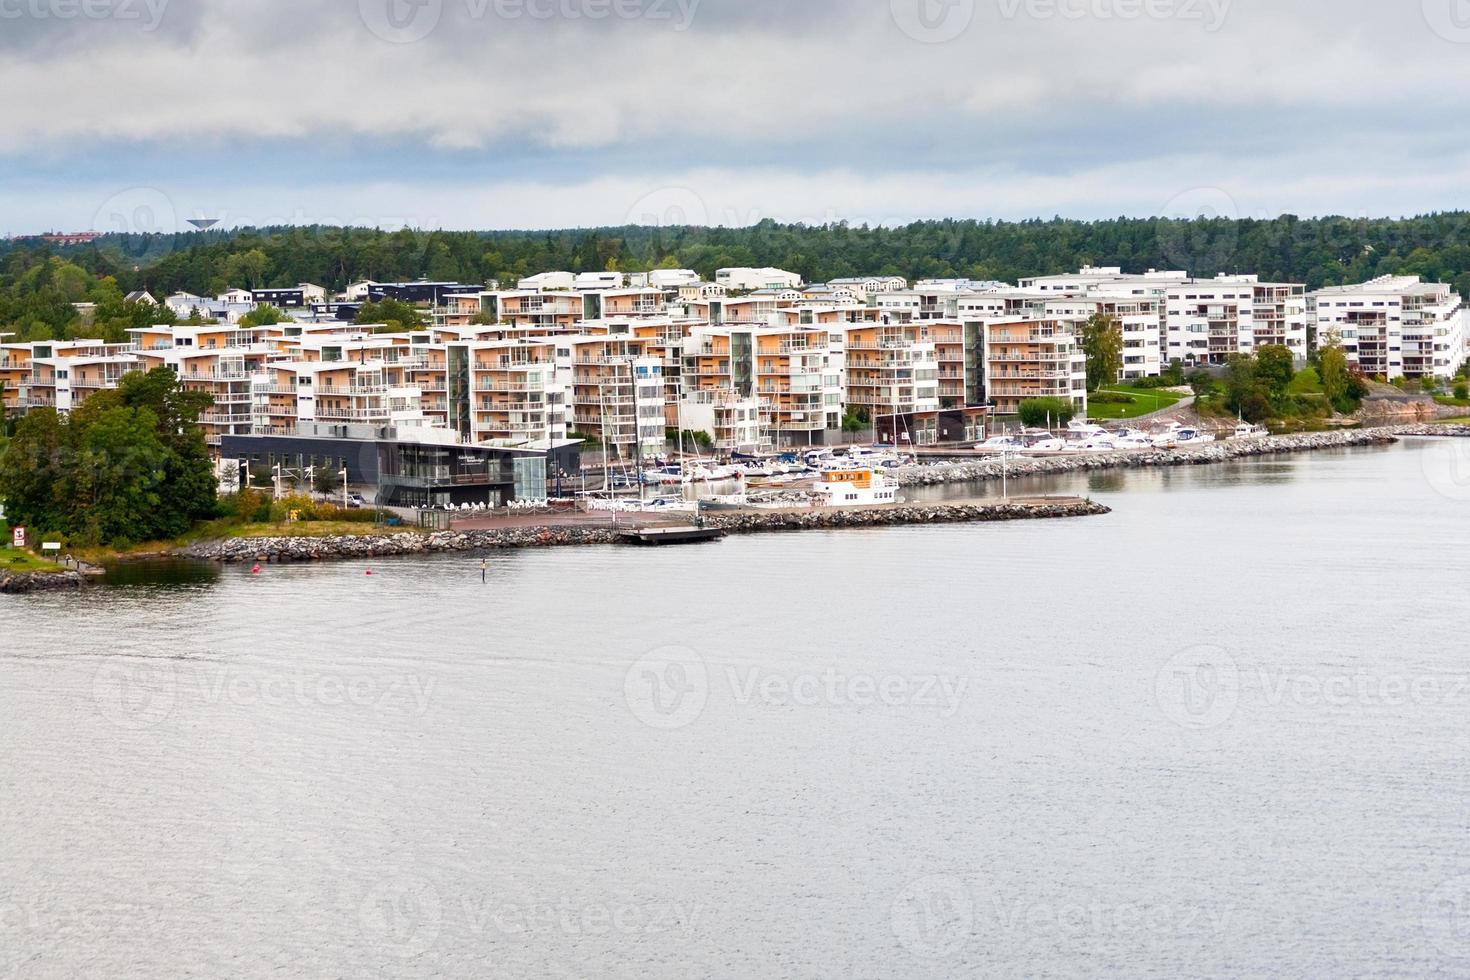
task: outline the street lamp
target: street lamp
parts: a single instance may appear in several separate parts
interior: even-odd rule
[[[338,473],[342,484],[343,502],[343,509],[346,510],[349,506],[348,481],[348,472],[345,467]]]

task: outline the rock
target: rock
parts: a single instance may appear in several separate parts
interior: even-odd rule
[[[1410,429],[1427,427],[1400,426],[1386,428],[1308,433],[1223,442],[1192,449],[1104,453],[1082,456],[1010,459],[1005,465],[1005,471],[1011,479],[1112,469],[1204,465],[1261,456],[1393,443]],[[998,480],[1002,478],[1002,463],[998,458],[923,466],[906,467],[897,472],[896,478],[903,486],[919,486],[945,483]]]
[[[15,573],[0,570],[0,594],[23,594],[41,591],[53,591],[80,588],[84,580],[84,575],[76,571]]]

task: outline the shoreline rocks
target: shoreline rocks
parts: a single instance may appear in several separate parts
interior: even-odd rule
[[[1416,434],[1402,430],[1421,428],[1433,430],[1434,426],[1404,426],[1398,427],[1309,433],[1216,443],[1191,449],[1121,452],[1076,456],[1033,458],[1010,458],[1003,468],[1010,479],[1117,469],[1205,465],[1263,456],[1392,444],[1402,435]],[[902,486],[922,486],[946,483],[999,480],[1002,476],[1002,463],[999,458],[934,465],[905,467],[896,472],[896,478]]]
[[[80,588],[84,580],[84,576],[76,571],[44,572],[11,572],[0,569],[0,594],[26,594],[43,591],[56,591]]]
[[[866,510],[825,509],[740,513],[708,520],[707,525],[735,534],[873,527],[1057,519],[1108,514],[1112,509],[1089,500],[1070,498],[1053,502],[1038,501],[1029,503],[917,504]]]
[[[604,527],[535,527],[371,536],[293,537],[220,540],[195,544],[179,552],[177,556],[228,564],[302,562],[551,547],[619,544],[624,528]],[[945,504],[912,505],[861,510],[755,511],[708,518],[707,525],[735,534],[843,528],[1067,518],[1110,513],[1108,508],[1090,501],[1066,499],[1053,502]]]

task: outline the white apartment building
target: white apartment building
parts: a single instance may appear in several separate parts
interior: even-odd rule
[[[519,280],[517,284],[517,290],[526,291],[571,290],[577,278],[572,272],[558,271],[548,271]]]
[[[1178,359],[1187,366],[1223,364],[1232,353],[1250,354],[1259,346],[1272,343],[1290,348],[1298,361],[1305,362],[1308,353],[1305,287],[1297,284],[1261,283],[1255,275],[1221,276],[1213,280],[1194,280],[1168,286],[1165,292],[1165,346],[1161,354],[1165,363]]]
[[[1454,378],[1465,362],[1470,341],[1470,316],[1463,299],[1448,284],[1424,283],[1416,276],[1383,276],[1365,283],[1328,288],[1314,292],[1308,298],[1310,320],[1315,328],[1317,348],[1339,343],[1350,362],[1369,376],[1420,378],[1428,376],[1444,379]]]
[[[689,286],[695,286],[701,283],[699,275],[692,270],[682,269],[658,269],[648,272],[646,278],[646,286],[662,290],[674,290]]]
[[[804,284],[802,278],[797,274],[770,267],[762,268],[733,267],[716,270],[716,283],[730,291],[751,291],[765,289],[798,289]]]
[[[908,288],[908,280],[898,276],[871,276],[869,277],[849,277],[832,279],[828,281],[827,285],[834,288],[844,288],[852,292],[859,302],[868,303],[878,294],[901,291]]]

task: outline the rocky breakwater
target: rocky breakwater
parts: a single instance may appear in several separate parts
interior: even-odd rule
[[[755,511],[728,514],[707,520],[707,525],[734,534],[892,526],[1070,518],[1111,513],[1109,508],[1091,501],[1074,498],[1053,500],[1039,499],[1006,503],[920,504],[848,509],[824,508],[805,510]]]
[[[1433,437],[1470,438],[1470,425],[1456,424],[1425,424],[1421,425],[1399,427],[1396,431],[1402,436],[1419,437]]]
[[[52,571],[13,572],[0,568],[0,594],[21,594],[44,591],[54,591],[80,588],[85,577],[78,571]]]
[[[1146,450],[1033,458],[1012,456],[1003,464],[999,457],[902,468],[895,476],[904,487],[956,482],[1000,480],[1003,470],[1011,479],[1111,469],[1205,465],[1255,457],[1343,448],[1383,445],[1395,442],[1405,427],[1320,432],[1237,440],[1171,450]]]
[[[521,527],[515,528],[422,534],[410,533],[342,536],[242,538],[201,542],[179,552],[184,557],[228,563],[292,562],[389,557],[488,550],[617,543],[617,530],[606,527]]]

